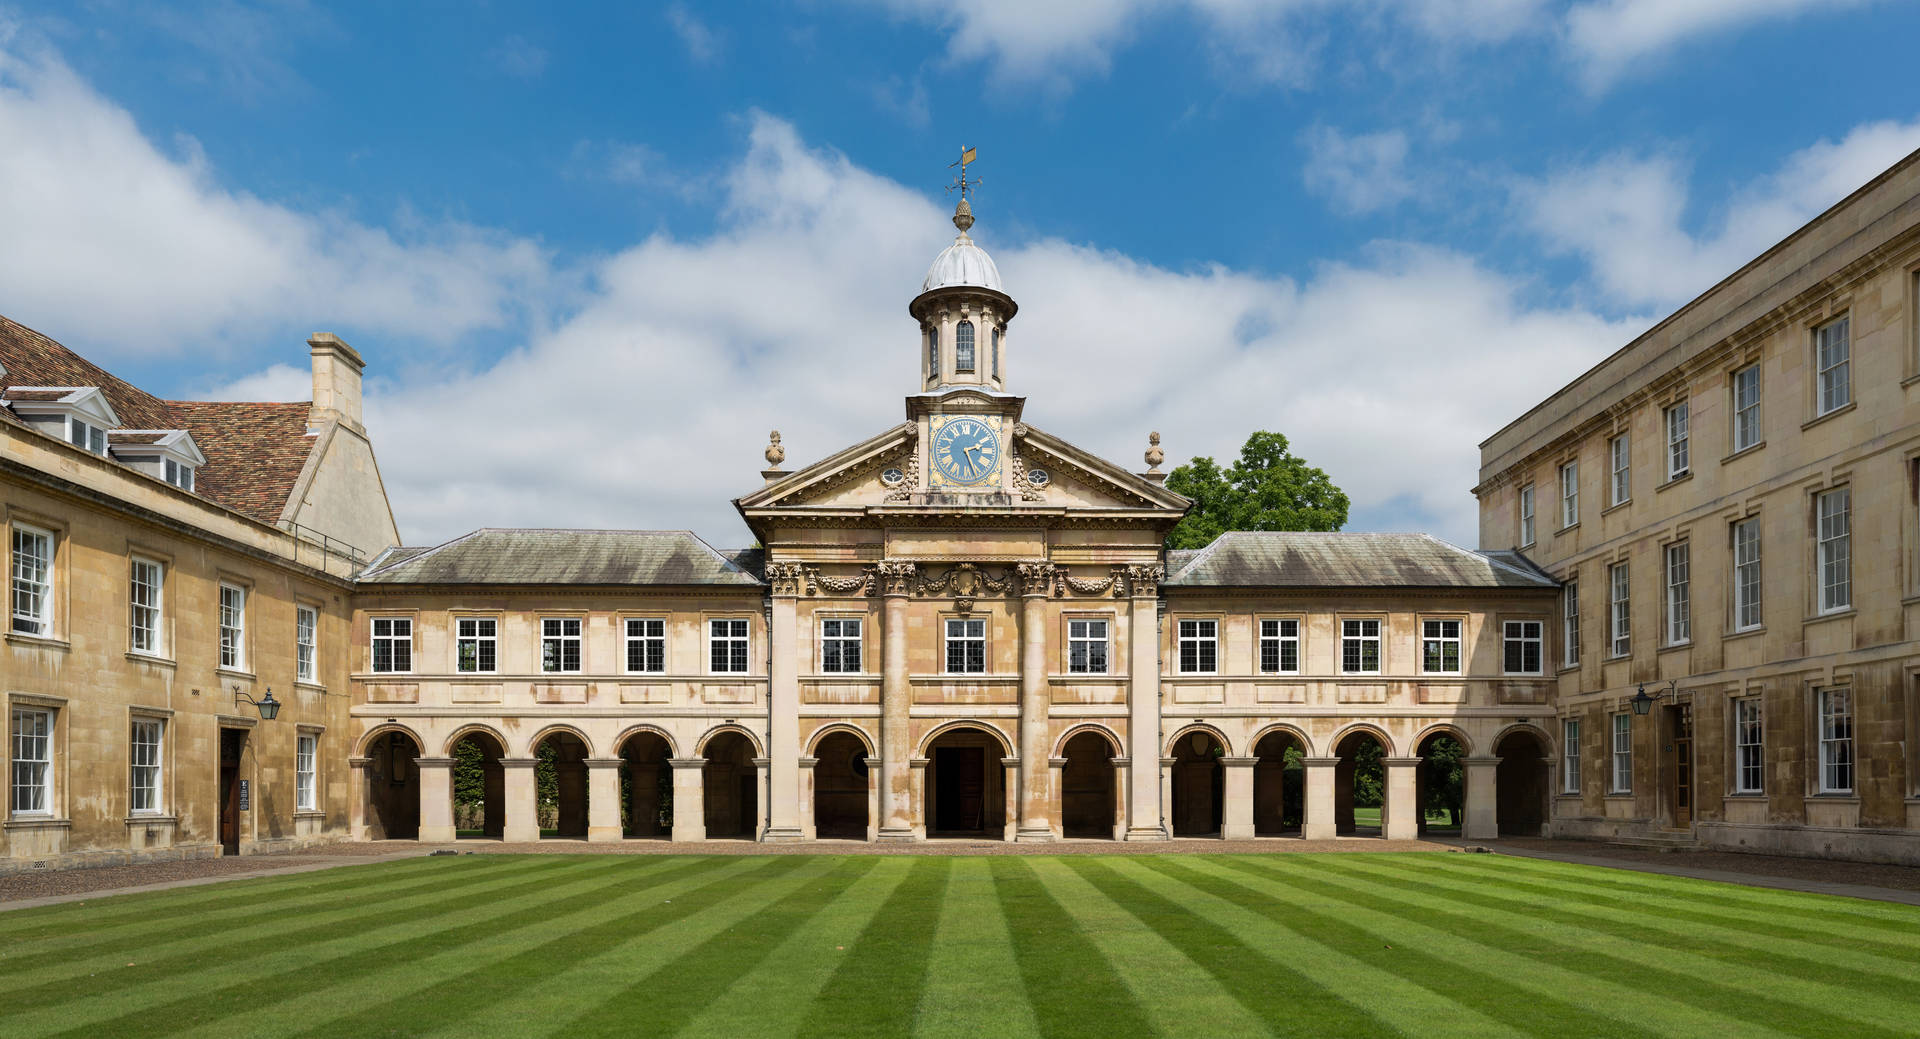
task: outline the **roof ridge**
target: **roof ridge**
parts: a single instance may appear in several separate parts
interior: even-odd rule
[[[1461,554],[1469,555],[1486,561],[1490,564],[1531,580],[1539,581],[1544,574],[1521,569],[1496,558],[1487,551],[1466,549],[1431,534],[1423,534],[1427,539]]]
[[[369,569],[362,572],[361,577],[370,577],[393,567],[418,560],[476,536],[490,528],[477,528],[477,529],[429,548],[405,559],[394,563],[390,563],[377,569]]]

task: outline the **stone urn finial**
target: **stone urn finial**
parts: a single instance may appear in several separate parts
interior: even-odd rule
[[[770,468],[777,468],[783,463],[786,456],[785,450],[781,443],[781,435],[778,430],[770,431],[770,441],[764,453]]]
[[[956,207],[955,214],[951,220],[964,237],[975,222],[968,200],[963,196]]]
[[[1157,472],[1165,457],[1165,453],[1160,447],[1161,435],[1157,431],[1149,433],[1149,447],[1144,454],[1144,458],[1152,472]]]

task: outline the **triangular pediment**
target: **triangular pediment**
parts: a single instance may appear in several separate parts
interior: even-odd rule
[[[908,421],[771,482],[756,491],[737,499],[735,505],[743,510],[776,507],[858,507],[865,504],[881,504],[894,489],[883,482],[880,474],[891,466],[907,470],[915,451],[918,432],[915,424]]]

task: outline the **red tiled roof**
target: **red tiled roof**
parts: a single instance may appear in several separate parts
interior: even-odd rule
[[[48,337],[0,315],[0,396],[11,386],[98,386],[126,428],[152,430],[187,429],[208,459],[196,473],[195,488],[201,496],[269,524],[277,522],[315,441],[306,432],[310,403],[245,403],[164,401],[116,377]]]
[[[73,392],[69,389],[22,390],[9,389],[4,394],[7,399],[15,401],[59,401]]]

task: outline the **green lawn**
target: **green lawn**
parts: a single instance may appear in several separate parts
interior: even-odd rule
[[[1764,890],[1498,856],[1435,853],[1026,857],[733,856],[469,856],[414,859],[0,914],[0,1036],[824,1036],[1199,1036],[1298,1035],[1911,1036],[1920,1030],[1920,908]]]

